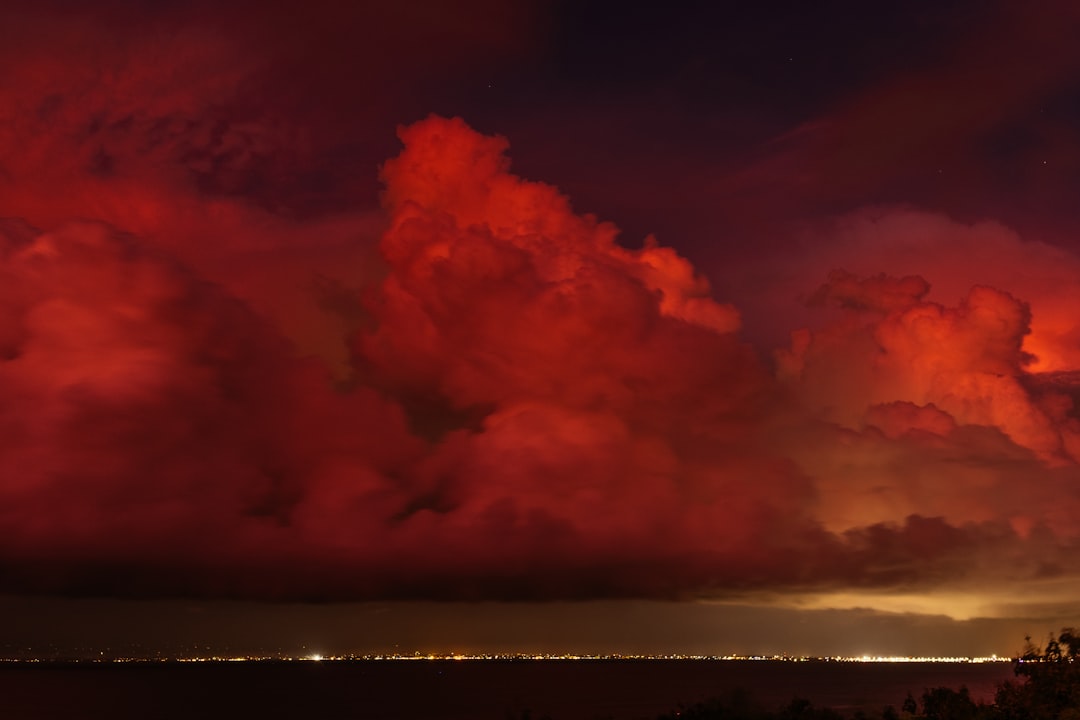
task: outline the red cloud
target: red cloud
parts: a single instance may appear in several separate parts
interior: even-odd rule
[[[799,375],[803,390],[812,403],[829,406],[832,419],[849,424],[857,420],[868,405],[900,401],[935,404],[964,423],[998,426],[1020,444],[1050,456],[1062,451],[1062,438],[1024,388],[1020,379],[1030,358],[1022,349],[1023,340],[1029,331],[1030,313],[1028,307],[1008,294],[988,287],[974,287],[956,309],[916,300],[926,289],[920,278],[920,294],[910,296],[908,303],[896,303],[895,282],[880,278],[869,284],[858,285],[859,293],[872,299],[860,299],[858,307],[894,307],[882,317],[863,324],[848,324],[824,331],[811,340],[801,335],[790,352],[781,353],[780,360],[786,371]],[[818,296],[836,296],[840,291],[827,286],[818,291]],[[834,275],[833,282],[852,285],[849,275]]]
[[[829,304],[847,309],[886,312],[909,307],[917,303],[929,292],[930,286],[921,276],[909,276],[902,278],[892,278],[882,273],[875,277],[864,279],[842,270],[830,272],[828,282],[817,290],[809,299],[810,305]]]
[[[748,352],[731,333],[739,327],[736,311],[709,298],[707,282],[671,250],[652,243],[635,252],[616,245],[614,226],[572,213],[568,201],[550,186],[522,181],[508,173],[504,140],[479,136],[460,121],[433,118],[402,131],[407,150],[383,169],[392,224],[381,245],[391,272],[371,308],[380,328],[360,340],[360,354],[398,385],[417,392],[441,394],[457,407],[538,399],[573,406],[628,410],[635,406],[679,400],[687,408],[698,400],[696,385],[715,373],[757,373]]]
[[[834,326],[800,335],[777,381],[739,334],[739,313],[711,298],[707,282],[683,257],[653,241],[634,251],[617,244],[615,227],[575,212],[557,190],[510,174],[504,139],[481,136],[459,121],[434,117],[401,130],[404,150],[384,166],[386,227],[380,239],[383,273],[360,289],[323,288],[349,334],[348,377],[335,384],[317,360],[301,361],[258,305],[239,300],[247,282],[210,254],[185,265],[171,253],[201,227],[266,250],[264,277],[277,277],[325,223],[286,222],[234,203],[154,190],[167,218],[193,208],[205,218],[155,230],[151,239],[98,222],[63,223],[44,233],[17,219],[0,225],[0,494],[1,556],[8,590],[201,593],[272,597],[566,597],[715,595],[753,589],[937,584],[995,574],[1025,578],[1035,552],[1069,572],[1075,472],[1071,386],[1031,382],[1022,343],[1031,321],[1027,305],[1005,292],[978,286],[955,308],[928,302],[926,281],[834,274],[817,298],[851,311]],[[1046,472],[1038,490],[1019,492],[1018,477]],[[990,573],[982,558],[1006,553],[1009,561]]]

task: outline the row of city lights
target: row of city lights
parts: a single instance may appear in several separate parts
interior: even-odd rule
[[[459,654],[416,654],[409,655],[389,654],[361,655],[331,655],[313,654],[298,656],[220,656],[216,655],[181,657],[111,657],[80,661],[76,659],[59,661],[66,662],[122,663],[127,662],[286,662],[385,661],[552,661],[657,660],[825,662],[874,663],[976,663],[1011,662],[1015,659],[994,655],[983,657],[949,656],[841,656],[813,657],[782,655],[697,655],[671,654],[662,655],[644,654]],[[58,662],[54,658],[0,658],[0,662]]]

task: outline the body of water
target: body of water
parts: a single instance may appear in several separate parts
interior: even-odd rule
[[[553,720],[648,719],[741,686],[771,709],[798,697],[848,712],[861,708],[877,713],[886,703],[899,707],[908,692],[918,697],[926,687],[966,685],[976,699],[992,701],[997,683],[1013,677],[1011,664],[785,662],[781,661],[667,660],[499,661],[472,660],[468,661],[383,661],[97,664],[7,664],[0,667],[0,717],[10,720],[68,718],[127,720],[147,718],[354,718],[366,720],[508,720],[528,710],[534,719],[548,715]]]

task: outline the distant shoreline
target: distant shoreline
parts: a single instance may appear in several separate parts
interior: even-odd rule
[[[852,657],[752,656],[653,655],[513,655],[404,655],[282,656],[272,655],[258,656],[183,656],[47,657],[0,657],[0,664],[42,665],[57,664],[63,665],[156,664],[223,663],[341,663],[372,662],[538,662],[745,662],[820,663],[943,664],[1015,663],[1017,659],[996,656],[984,657],[887,657],[865,656]]]

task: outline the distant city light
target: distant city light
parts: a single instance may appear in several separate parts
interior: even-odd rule
[[[1016,662],[1018,658],[1002,657],[997,655],[973,657],[966,656],[822,656],[764,655],[741,655],[645,654],[511,653],[507,654],[417,653],[410,654],[353,654],[331,655],[316,654],[302,655],[201,656],[153,657],[122,656],[85,659],[31,658],[0,657],[0,662],[25,663],[91,663],[234,662],[294,662],[315,661],[338,662],[377,661],[575,661],[648,660],[667,661],[757,661],[788,662],[877,663],[983,663]]]

